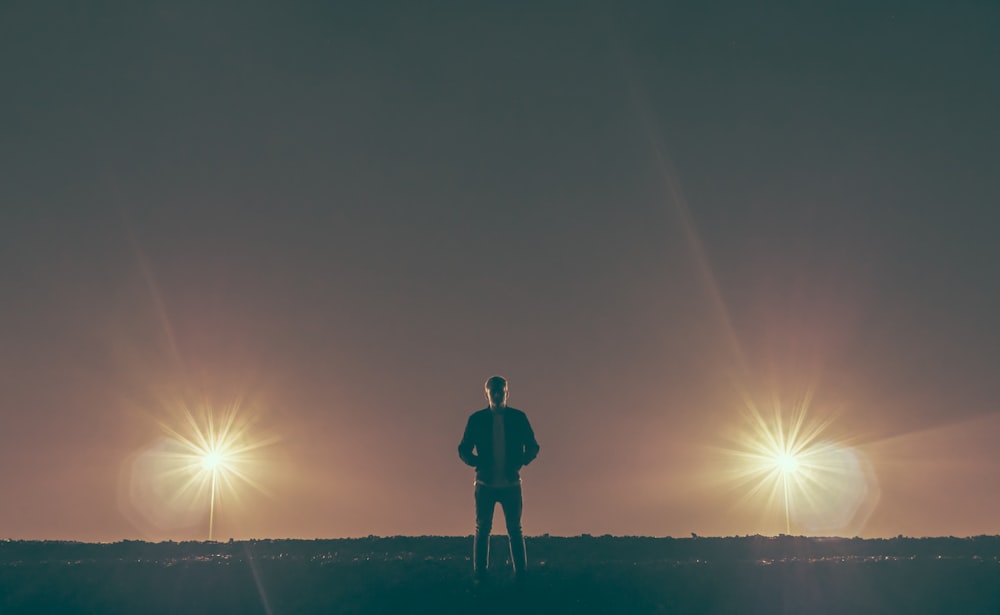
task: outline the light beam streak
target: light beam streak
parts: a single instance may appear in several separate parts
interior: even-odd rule
[[[780,511],[785,533],[791,534],[792,530],[821,531],[842,530],[851,526],[877,495],[877,484],[864,455],[846,442],[830,438],[829,429],[834,419],[814,420],[808,416],[813,396],[811,389],[790,411],[785,411],[777,401],[769,414],[762,411],[752,399],[744,397],[746,426],[735,440],[733,448],[722,451],[729,461],[725,479],[734,490],[744,492],[737,505],[763,505],[763,511]]]
[[[251,424],[240,416],[238,402],[221,412],[221,419],[216,421],[216,413],[204,406],[198,416],[186,406],[182,408],[182,427],[176,428],[161,422],[161,427],[180,447],[183,452],[179,455],[178,464],[191,478],[182,488],[183,492],[189,485],[209,483],[209,540],[214,540],[216,506],[222,490],[234,494],[242,483],[259,490],[264,490],[249,473],[249,466],[254,462],[253,453],[262,447],[272,444],[274,440],[254,440],[249,435]]]
[[[180,403],[169,406],[171,419],[156,421],[164,435],[136,456],[130,465],[129,500],[133,511],[140,513],[141,524],[152,523],[157,532],[192,526],[207,516],[209,541],[215,539],[220,509],[225,502],[239,503],[242,493],[249,489],[268,494],[260,478],[271,470],[263,454],[263,449],[277,442],[279,438],[255,434],[252,416],[242,410],[238,401],[219,410],[206,403],[193,407]]]

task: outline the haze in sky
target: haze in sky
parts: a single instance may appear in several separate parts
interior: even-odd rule
[[[998,222],[1000,6],[993,3],[865,3],[824,8],[575,3],[557,8],[518,3],[474,8],[199,5],[139,3],[108,9],[12,2],[0,7],[0,465],[0,538],[97,540],[206,538],[210,498],[180,470],[164,479],[177,447],[165,427],[191,435],[184,411],[216,417],[237,407],[251,462],[213,497],[215,538],[472,533],[472,474],[455,452],[468,414],[486,405],[482,383],[495,373],[510,380],[510,404],[529,415],[542,451],[524,474],[525,533],[658,535],[811,533],[868,536],[996,534],[998,530],[1000,307]],[[755,467],[744,454],[804,413],[815,457]]]

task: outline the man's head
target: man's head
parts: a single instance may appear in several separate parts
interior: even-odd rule
[[[485,395],[490,404],[491,409],[496,409],[505,408],[508,395],[507,381],[501,376],[493,376],[486,381],[485,386]]]

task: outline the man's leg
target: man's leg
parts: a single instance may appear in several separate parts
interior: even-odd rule
[[[523,505],[522,490],[520,484],[518,486],[504,489],[504,494],[500,501],[503,509],[510,545],[511,559],[515,574],[523,574],[526,569],[526,553],[521,521]]]
[[[475,489],[475,501],[476,523],[474,539],[474,571],[477,576],[485,575],[487,570],[489,558],[489,539],[492,527],[496,499],[490,488],[478,485]]]

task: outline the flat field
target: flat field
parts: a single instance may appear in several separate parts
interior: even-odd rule
[[[471,537],[400,537],[323,540],[255,540],[220,543],[186,542],[151,543],[131,541],[109,544],[24,541],[0,541],[0,613],[106,614],[161,614],[534,613],[710,613],[728,614],[919,613],[1000,614],[1000,537],[859,539],[748,536],[715,538],[582,537],[529,537],[529,576],[514,582],[506,558],[506,537],[494,537],[490,580],[474,586],[471,579]]]

